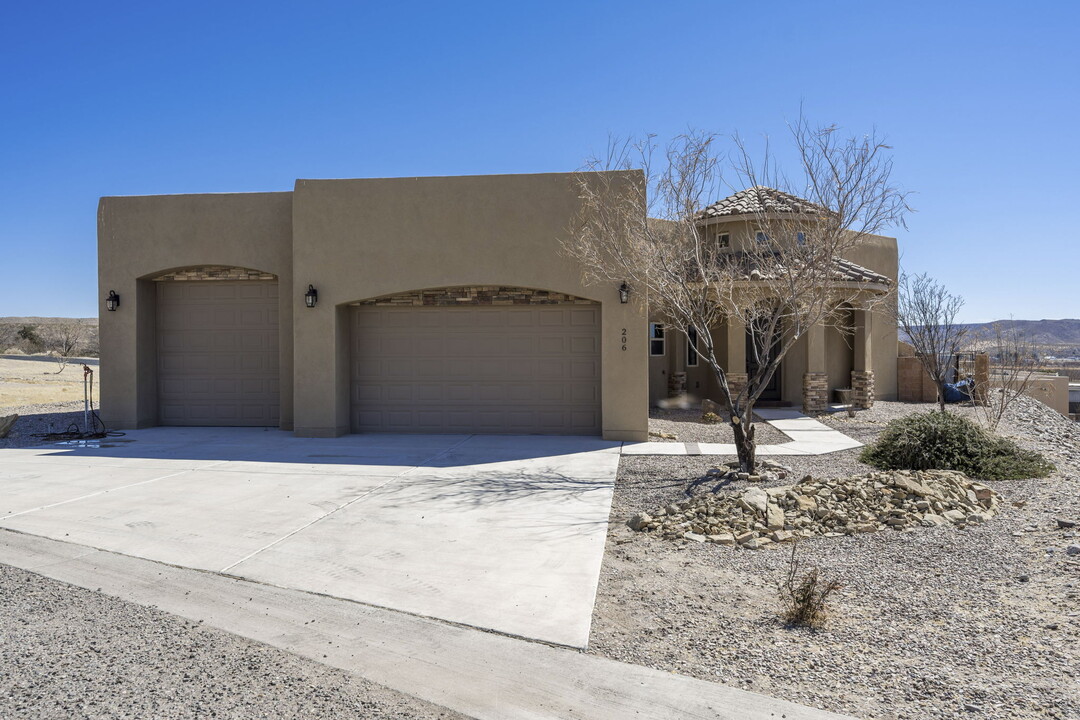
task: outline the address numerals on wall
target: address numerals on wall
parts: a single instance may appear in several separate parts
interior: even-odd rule
[[[621,351],[627,351],[627,328],[622,328],[621,335]]]

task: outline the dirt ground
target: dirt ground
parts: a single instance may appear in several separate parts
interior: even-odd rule
[[[61,373],[57,374],[59,366],[55,359],[44,355],[35,355],[16,358],[10,356],[0,357],[0,415],[11,414],[26,406],[59,403],[82,402],[84,395],[83,382],[84,376],[83,361],[94,371],[93,399],[96,408],[99,402],[97,369],[98,359],[72,360]]]
[[[872,720],[927,720],[955,718],[986,720],[1080,720],[1080,556],[1067,548],[1080,542],[1080,530],[1058,527],[1057,518],[1080,522],[1080,427],[1026,398],[1016,423],[1002,429],[1026,447],[1045,453],[1059,468],[1051,477],[1037,480],[986,482],[1003,496],[1003,511],[983,525],[964,530],[944,526],[816,539],[799,544],[802,568],[816,567],[843,585],[832,601],[829,620],[819,632],[789,628],[779,619],[779,586],[787,572],[792,549],[786,545],[756,551],[654,537],[627,529],[626,518],[700,492],[736,493],[746,484],[711,485],[704,473],[725,457],[622,457],[588,652],[684,674]],[[821,456],[773,458],[790,467],[794,476],[837,477],[869,472],[855,449]],[[853,420],[834,416],[824,422],[865,442],[872,441],[891,418],[931,407],[882,402]]]

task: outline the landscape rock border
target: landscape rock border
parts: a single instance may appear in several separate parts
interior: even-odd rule
[[[818,479],[806,476],[797,484],[766,488],[755,486],[736,494],[703,493],[648,513],[637,513],[627,523],[632,530],[654,533],[666,539],[681,539],[754,549],[814,536],[834,537],[890,529],[901,530],[950,524],[959,528],[984,523],[998,512],[1001,497],[988,487],[973,481],[960,472],[945,470],[903,471],[873,472],[848,478]],[[714,473],[729,475],[735,471],[729,467]]]

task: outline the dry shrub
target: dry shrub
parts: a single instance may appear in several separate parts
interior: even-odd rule
[[[823,626],[827,615],[826,603],[830,595],[843,586],[835,579],[824,580],[816,566],[803,573],[797,557],[798,541],[792,544],[792,551],[787,574],[780,587],[781,600],[783,608],[781,616],[785,623],[791,626],[800,626],[818,629]]]
[[[992,434],[966,418],[949,412],[911,413],[891,421],[873,443],[865,447],[858,458],[863,462],[883,470],[915,470],[940,469],[961,471],[970,477],[988,480],[1011,480],[1046,477],[1055,471],[1055,467],[1040,454],[1022,448],[1010,439]]]
[[[703,423],[710,424],[717,424],[722,422],[722,418],[715,413],[711,412],[707,412],[703,414],[701,419]]]

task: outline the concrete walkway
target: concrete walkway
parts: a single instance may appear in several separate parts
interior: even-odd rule
[[[789,437],[791,442],[778,445],[757,445],[757,456],[806,455],[819,455],[861,447],[861,443],[793,409],[762,408],[754,411],[756,415]],[[662,442],[651,441],[640,443],[624,443],[622,449],[623,455],[737,455],[735,444]]]
[[[571,718],[582,720],[621,720],[638,717],[653,720],[850,720],[854,719],[714,683],[356,603],[168,565],[0,529],[0,561],[51,578],[182,616],[361,676],[385,686],[483,720]]]

